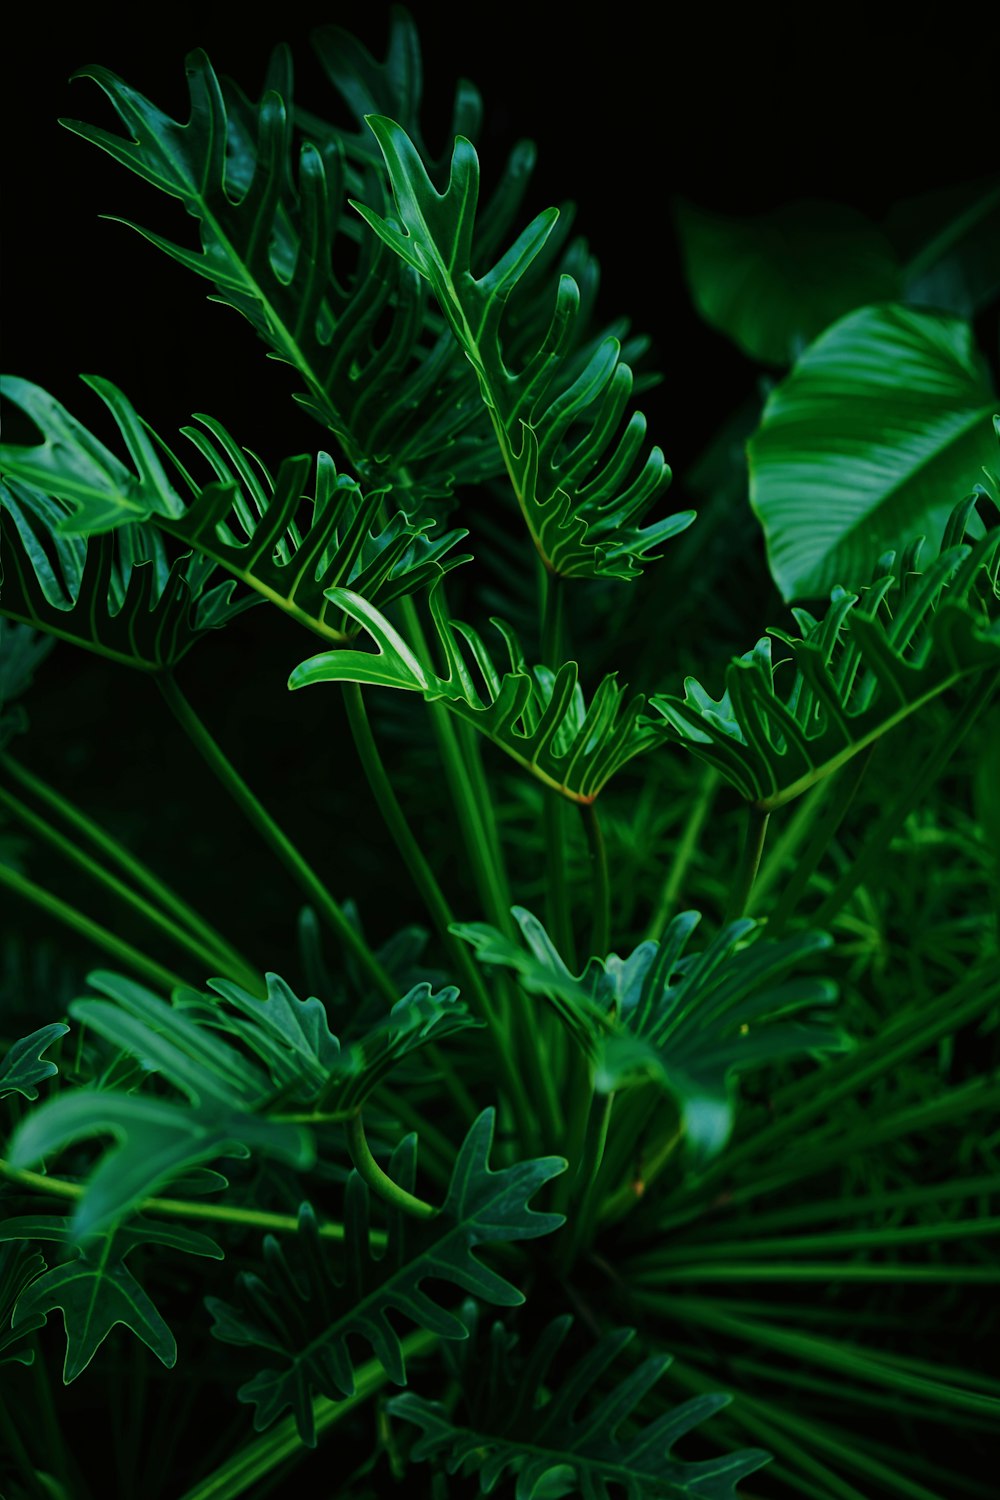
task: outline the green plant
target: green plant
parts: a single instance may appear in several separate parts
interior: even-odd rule
[[[319,60],[356,118],[343,129],[294,108],[283,48],[256,103],[192,53],[185,126],[103,68],[89,68],[126,130],[70,127],[181,204],[199,225],[196,247],[139,231],[239,312],[300,385],[297,399],[336,450],[267,464],[211,417],[164,439],[111,381],[90,375],[78,416],[24,378],[3,382],[17,438],[1,448],[0,877],[8,902],[71,937],[64,970],[12,939],[3,956],[0,1356],[5,1494],[22,1497],[290,1495],[309,1473],[325,1495],[683,1496],[937,1497],[989,1495],[980,1467],[1000,1398],[976,1351],[995,1287],[1000,1093],[995,691],[1000,678],[1000,541],[991,377],[965,316],[993,305],[976,272],[998,215],[992,188],[902,265],[885,235],[843,210],[797,208],[730,232],[716,217],[680,204],[677,223],[695,304],[754,358],[791,365],[751,421],[749,500],[792,619],[734,656],[731,578],[748,509],[726,431],[700,467],[710,518],[664,509],[670,471],[632,403],[643,342],[595,320],[596,266],[554,209],[518,229],[532,151],[522,145],[481,204],[474,92],[458,91],[453,154],[437,162],[423,144],[416,30],[397,12],[385,64],[336,27],[317,34]],[[172,882],[212,876],[196,896],[178,894],[123,834],[9,751],[49,673],[44,636],[81,647],[119,674],[129,735],[155,706],[176,788],[156,782]],[[181,689],[189,654],[268,615],[253,641],[253,693],[318,685],[260,731],[289,755],[265,803]],[[298,885],[299,925],[266,916],[249,867],[257,851],[211,802],[190,818],[184,735],[275,860],[265,890]],[[73,1441],[87,1381],[119,1424],[115,1477]],[[191,1415],[208,1400],[219,1440],[202,1444]],[[291,781],[296,833],[268,809]],[[409,879],[427,933],[386,883]],[[335,1477],[309,1454],[320,1442],[337,1451]],[[487,595],[513,620],[482,618]],[[754,293],[731,297],[736,268]]]

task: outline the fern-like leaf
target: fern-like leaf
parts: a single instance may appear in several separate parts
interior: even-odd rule
[[[217,1001],[181,994],[177,1001],[186,1013],[194,1009],[205,1026],[217,1025],[228,1035],[240,1037],[263,1062],[281,1099],[320,1106],[327,1112],[355,1112],[401,1061],[421,1048],[481,1023],[474,1020],[452,986],[433,993],[429,983],[420,983],[397,1002],[383,1019],[371,1025],[362,1036],[344,1045],[330,1032],[325,1005],[315,997],[300,1001],[278,975],[267,974],[267,998],[261,999],[229,981],[210,980],[210,988],[228,1003],[223,1016]]]
[[[154,1245],[214,1259],[223,1259],[223,1251],[208,1236],[179,1226],[155,1224],[139,1219],[129,1226],[79,1245],[69,1220],[60,1216],[37,1215],[6,1218],[0,1225],[0,1241],[54,1241],[68,1248],[68,1259],[36,1275],[21,1290],[13,1310],[12,1329],[33,1329],[44,1323],[51,1312],[61,1309],[67,1336],[63,1378],[67,1385],[83,1372],[114,1327],[120,1323],[130,1329],[168,1369],[174,1366],[177,1354],[176,1340],[165,1321],[124,1260],[136,1247]]]
[[[591,958],[580,976],[571,974],[539,920],[518,906],[512,909],[524,937],[525,948],[485,924],[456,924],[453,931],[472,945],[480,962],[513,970],[523,988],[546,998],[594,1065],[595,1087],[608,1093],[649,1077],[677,1101],[691,1157],[699,1164],[720,1151],[730,1136],[735,1110],[734,1080],[739,1074],[791,1055],[843,1050],[848,1040],[823,1014],[837,996],[836,986],[827,979],[793,974],[795,969],[832,945],[828,935],[811,931],[777,942],[763,936],[747,941],[761,925],[747,918],[728,925],[697,955],[683,952],[701,916],[696,912],[681,913],[669,925],[660,943],[644,941],[627,957]]]
[[[717,701],[693,678],[686,679],[684,699],[662,693],[651,698],[649,706],[669,724],[672,737],[723,773],[747,801],[768,812],[782,806],[837,769],[935,697],[975,674],[1000,669],[1000,622],[996,565],[1000,541],[1000,525],[973,544],[962,540],[976,500],[974,495],[953,512],[940,554],[925,571],[919,571],[919,542],[898,561],[887,554],[881,572],[861,597],[835,588],[827,614],[819,622],[804,610],[795,610],[799,636],[773,629],[751,651],[729,663],[724,694]],[[791,656],[778,665],[772,661],[771,637],[781,642]]]
[[[35,1351],[18,1346],[24,1338],[44,1324],[44,1316],[39,1312],[19,1318],[16,1331],[12,1326],[13,1313],[20,1296],[46,1269],[46,1263],[41,1254],[28,1250],[26,1246],[12,1242],[0,1243],[0,1368],[6,1364],[32,1365]]]
[[[637,412],[621,427],[634,380],[614,336],[599,341],[581,362],[568,361],[580,315],[580,290],[572,276],[562,274],[546,331],[524,355],[520,370],[510,368],[500,336],[507,302],[551,235],[559,215],[555,208],[538,215],[488,271],[474,274],[474,226],[479,190],[479,162],[474,146],[462,135],[455,142],[447,190],[438,194],[412,140],[401,126],[381,114],[367,119],[382,151],[392,187],[398,224],[369,206],[354,204],[375,233],[430,284],[456,339],[473,368],[528,530],[547,569],[563,576],[637,577],[662,543],[692,522],[693,512],[681,513],[644,527],[640,523],[670,483],[670,470],[657,447],[642,458],[646,420]]]
[[[387,1411],[422,1429],[410,1457],[442,1463],[449,1474],[478,1475],[480,1494],[491,1494],[502,1481],[512,1484],[515,1500],[531,1500],[551,1493],[580,1495],[586,1500],[611,1500],[612,1493],[636,1500],[662,1495],[703,1500],[735,1500],[737,1483],[768,1462],[769,1454],[746,1448],[717,1458],[689,1461],[673,1455],[673,1446],[732,1400],[725,1394],[702,1395],[645,1423],[634,1414],[672,1361],[665,1355],[652,1356],[619,1378],[609,1394],[601,1396],[598,1390],[635,1334],[628,1328],[607,1334],[572,1367],[556,1376],[552,1368],[574,1321],[565,1315],[546,1326],[529,1354],[519,1350],[517,1337],[495,1322],[485,1351],[476,1336],[475,1309],[464,1310],[473,1335],[468,1344],[446,1355],[460,1396],[458,1412],[409,1391],[390,1400]]]
[[[115,531],[90,538],[61,531],[72,514],[67,503],[14,480],[0,487],[0,542],[7,562],[0,611],[9,618],[127,666],[152,673],[173,668],[209,629],[218,628],[257,600],[252,594],[233,599],[236,584],[231,580],[207,587],[216,570],[210,559],[186,555],[169,564],[161,537],[149,524],[126,522]]]
[[[40,446],[0,448],[0,468],[43,493],[29,503],[22,488],[20,506],[9,506],[22,541],[14,556],[31,621],[55,629],[74,610],[89,616],[75,638],[128,660],[127,642],[138,621],[140,644],[130,656],[134,664],[170,665],[190,644],[179,639],[193,585],[202,592],[213,567],[222,568],[232,580],[199,599],[192,626],[198,631],[222,623],[254,597],[263,598],[329,641],[347,638],[331,618],[325,590],[343,584],[381,604],[423,588],[463,558],[444,558],[465,532],[450,531],[432,540],[433,520],[413,523],[401,512],[382,519],[382,492],[363,494],[355,481],[337,472],[327,453],[285,459],[275,478],[214,419],[201,417],[202,427],[181,430],[210,466],[211,480],[198,484],[113,384],[97,377],[84,378],[113,414],[134,466],[121,462],[47,393],[25,381],[6,378],[4,393],[30,416],[44,437]],[[163,545],[147,525],[129,530],[128,563],[149,560],[156,566],[136,576],[123,559],[116,568],[110,542],[90,554],[78,534],[100,532],[149,522],[199,555],[197,563],[179,561],[169,569]],[[38,531],[48,528],[58,567],[49,558]],[[249,591],[241,603],[232,603],[234,581]],[[305,489],[314,467],[312,494]]]
[[[270,1235],[264,1240],[265,1277],[240,1273],[238,1308],[211,1297],[207,1304],[216,1321],[212,1332],[223,1341],[263,1352],[270,1363],[238,1391],[240,1400],[255,1404],[255,1428],[263,1430],[291,1407],[302,1442],[315,1445],[312,1398],[316,1392],[337,1400],[354,1392],[353,1361],[347,1339],[364,1339],[395,1384],[405,1384],[406,1376],[399,1337],[387,1314],[393,1313],[445,1339],[466,1338],[467,1326],[424,1285],[443,1282],[495,1305],[514,1306],[525,1300],[519,1290],[476,1256],[477,1246],[530,1240],[554,1231],[563,1222],[562,1215],[534,1211],[527,1205],[539,1188],[566,1168],[562,1158],[535,1159],[495,1171],[488,1166],[495,1120],[489,1109],[473,1123],[456,1160],[446,1200],[439,1214],[421,1225],[393,1210],[387,1250],[378,1260],[372,1256],[368,1236],[369,1190],[355,1172],[348,1181],[345,1209],[346,1254],[343,1274],[334,1269],[309,1204],[301,1206],[297,1246],[288,1252]],[[394,1182],[411,1192],[416,1178],[416,1140],[410,1135],[395,1149],[390,1168]]]
[[[43,1057],[43,1053],[57,1040],[69,1032],[69,1026],[57,1021],[43,1027],[14,1043],[0,1064],[0,1098],[16,1091],[29,1101],[38,1098],[37,1084],[57,1074],[58,1069],[55,1063]]]
[[[498,669],[476,631],[449,618],[442,588],[437,584],[430,590],[429,603],[441,650],[449,668],[444,678],[422,664],[387,620],[364,599],[345,589],[330,590],[328,596],[342,612],[364,627],[379,649],[376,654],[354,650],[327,651],[302,663],[291,674],[288,685],[294,689],[325,682],[357,682],[418,692],[429,702],[440,701],[490,739],[539,780],[572,802],[592,803],[606,783],[629,760],[667,739],[667,725],[642,719],[645,701],[641,693],[628,698],[613,673],[604,678],[587,707],[579,684],[577,663],[565,663],[555,672],[541,665],[530,671],[515,635],[501,621],[493,620],[503,639],[510,667]]]
[[[192,52],[185,61],[192,109],[183,126],[105,67],[82,69],[105,92],[130,136],[123,137],[76,120],[63,123],[160,190],[180,200],[199,225],[201,249],[187,248],[138,225],[129,225],[168,255],[212,284],[217,299],[241,311],[278,360],[290,365],[305,385],[301,403],[337,436],[352,468],[374,489],[403,469],[411,495],[419,502],[448,495],[456,479],[480,480],[498,467],[471,378],[446,331],[430,327],[421,280],[373,237],[358,238],[355,218],[342,223],[346,184],[344,152],[333,131],[297,146],[293,133],[290,58],[286,48],[274,52],[261,101],[252,104],[233,83],[220,81],[203,51]],[[352,187],[379,194],[381,185],[370,169],[363,179],[351,176]]]

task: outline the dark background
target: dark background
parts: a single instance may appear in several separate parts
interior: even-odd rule
[[[716,210],[750,214],[804,195],[839,199],[880,218],[894,200],[996,170],[995,40],[967,6],[909,8],[895,25],[877,21],[877,7],[854,15],[838,7],[602,4],[594,9],[528,0],[417,3],[413,8],[423,37],[430,140],[443,146],[456,76],[472,77],[485,97],[484,172],[487,179],[519,136],[538,142],[539,164],[528,211],[575,199],[579,225],[602,261],[607,315],[628,314],[655,339],[666,382],[651,404],[656,436],[679,472],[746,386],[746,364],[691,312],[679,271],[668,206],[678,192]],[[118,125],[97,85],[68,76],[88,61],[108,65],[178,118],[187,115],[183,57],[195,45],[256,97],[270,47],[280,39],[293,45],[299,100],[319,112],[331,109],[332,93],[309,52],[309,31],[330,20],[350,28],[382,56],[389,8],[382,0],[308,4],[290,1],[262,11],[234,5],[116,7],[24,5],[5,44],[5,175],[7,185],[5,366],[73,400],[76,373],[98,371],[122,386],[145,415],[168,431],[195,410],[210,410],[277,456],[287,441],[312,441],[309,422],[281,399],[283,372],[263,363],[252,337],[226,310],[205,311],[205,286],[101,214],[122,214],[185,241],[183,212],[90,145],[58,127],[59,115]]]
[[[594,10],[528,0],[467,4],[418,2],[414,8],[424,43],[428,138],[435,151],[445,144],[456,77],[471,76],[485,97],[485,127],[480,146],[487,182],[518,137],[535,138],[540,162],[524,214],[572,198],[580,204],[577,224],[603,262],[603,310],[650,334],[663,383],[643,398],[652,434],[674,467],[673,506],[690,504],[684,475],[706,442],[755,386],[760,373],[693,313],[681,275],[669,208],[676,193],[722,213],[751,214],[806,195],[845,201],[880,219],[894,201],[995,171],[994,40],[968,6],[908,11],[892,26],[833,8],[603,5]],[[289,398],[295,382],[230,309],[205,304],[207,286],[105,214],[122,215],[191,245],[197,231],[178,206],[56,123],[61,115],[118,127],[97,85],[68,77],[88,61],[106,64],[176,117],[187,117],[184,53],[199,45],[254,98],[259,95],[269,48],[283,38],[294,48],[298,100],[319,113],[339,107],[309,50],[309,31],[331,20],[353,30],[381,57],[390,7],[382,1],[311,4],[288,0],[257,19],[248,6],[51,7],[27,3],[7,26],[4,78],[6,211],[3,367],[45,386],[112,442],[100,403],[76,380],[81,370],[107,376],[168,437],[195,412],[210,412],[270,463],[321,444],[321,433]],[[101,819],[273,968],[285,963],[298,895],[200,764],[165,710],[151,681],[61,645],[39,675],[30,699],[31,733],[15,747],[22,758]],[[313,648],[285,618],[260,607],[196,648],[179,670],[182,685],[236,763],[341,897],[355,893],[380,932],[415,912],[407,882],[393,881],[396,907],[385,899],[385,836],[353,759],[336,692],[286,693],[287,672]],[[32,853],[28,872],[111,924],[122,914],[95,910],[93,893],[64,866],[51,871]],[[437,815],[433,772],[409,810],[426,832]],[[766,574],[755,536],[733,594]],[[767,601],[751,596],[738,640],[756,638]],[[57,943],[81,967],[94,961],[62,932]],[[26,931],[52,932],[48,918],[18,912]],[[691,642],[712,672],[708,644]]]

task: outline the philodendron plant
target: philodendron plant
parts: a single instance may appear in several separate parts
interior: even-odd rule
[[[104,67],[85,70],[115,108],[123,133],[68,121],[71,131],[177,200],[199,230],[177,241],[141,227],[143,237],[241,313],[271,355],[292,368],[298,402],[317,424],[317,453],[285,457],[202,416],[178,436],[160,431],[109,378],[53,394],[22,377],[3,384],[13,436],[2,449],[0,883],[12,929],[22,911],[67,943],[62,965],[11,940],[4,954],[0,1097],[0,1476],[7,1500],[321,1495],[910,1499],[992,1496],[985,1462],[1000,1386],[977,1350],[996,1320],[999,766],[990,700],[1000,679],[995,401],[969,318],[986,328],[995,296],[996,186],[968,192],[953,223],[909,213],[907,244],[848,209],[801,205],[747,223],[728,223],[689,204],[676,206],[688,282],[701,313],[769,371],[764,406],[736,414],[671,504],[670,469],[635,403],[646,348],[626,327],[596,320],[597,266],[554,208],[522,225],[533,150],[520,144],[482,195],[475,91],[457,90],[452,150],[425,147],[415,26],[396,12],[384,62],[330,26],[315,39],[320,62],[355,121],[338,127],[293,107],[288,52],[279,48],[258,102],[193,53],[183,125]],[[266,849],[302,892],[276,944],[248,923],[231,932],[234,897],[181,894],[189,862],[150,865],[140,821],[133,836],[10,743],[28,728],[20,699],[48,650],[100,657],[122,702],[148,677],[162,698],[161,738],[186,736],[245,819],[241,850]],[[311,857],[210,726],[232,682],[197,712],[184,690],[188,654],[254,622],[300,642],[284,724],[306,707],[354,740],[334,777],[320,753],[297,761],[297,795],[323,829]],[[784,604],[760,636],[752,617],[755,532]],[[207,309],[206,339],[228,332],[237,359],[250,333]]]

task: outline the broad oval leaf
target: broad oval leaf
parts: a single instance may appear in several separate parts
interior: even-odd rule
[[[891,245],[879,229],[854,208],[818,200],[802,200],[746,220],[716,214],[682,200],[675,210],[687,281],[695,304],[707,323],[732,339],[751,358],[775,365],[787,365],[832,322],[854,309],[898,296],[899,272]]]
[[[996,403],[985,365],[976,351],[969,325],[955,318],[890,305],[864,308],[843,318],[813,343],[767,400],[760,426],[749,444],[750,500],[764,530],[771,574],[785,599],[822,597],[838,584],[851,585],[870,575],[880,553],[919,533],[939,544],[956,494],[971,489],[994,454],[990,418]]]

